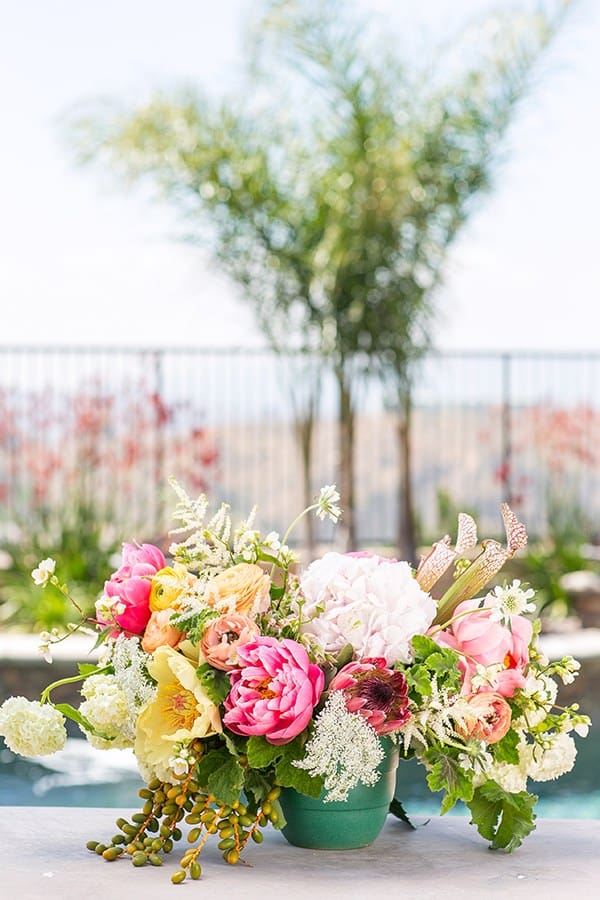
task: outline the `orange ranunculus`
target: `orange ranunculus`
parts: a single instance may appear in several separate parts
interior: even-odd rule
[[[207,585],[204,600],[212,607],[225,613],[234,612],[245,614],[252,616],[267,611],[270,601],[270,579],[257,564],[240,563],[225,570],[213,578]]]
[[[238,666],[237,657],[237,649],[260,635],[260,630],[253,620],[247,616],[237,613],[230,613],[220,617],[209,624],[201,640],[201,650],[207,662],[215,668],[224,671],[230,671]]]
[[[184,636],[177,628],[170,624],[170,618],[176,610],[169,608],[152,611],[141,642],[142,649],[148,653],[153,653],[158,647],[167,645],[174,648],[180,643]]]
[[[511,726],[511,709],[508,703],[499,693],[488,691],[483,691],[465,696],[473,715],[467,715],[464,720],[463,726],[456,729],[464,738],[473,738],[484,741],[488,744],[496,743],[505,736]]]

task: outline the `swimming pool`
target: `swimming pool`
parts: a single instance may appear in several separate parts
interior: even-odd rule
[[[132,753],[118,750],[96,751],[85,740],[70,738],[64,751],[42,760],[32,761],[19,758],[5,748],[0,751],[0,805],[35,806],[139,807],[138,791],[143,785]],[[540,818],[600,818],[600,734],[594,735],[592,730],[588,739],[578,742],[578,757],[574,770],[555,782],[530,784],[530,789],[540,796],[536,811]],[[440,795],[431,794],[426,784],[424,768],[413,760],[400,763],[397,794],[409,816],[439,815]],[[468,811],[463,805],[458,805],[449,815],[469,815]]]

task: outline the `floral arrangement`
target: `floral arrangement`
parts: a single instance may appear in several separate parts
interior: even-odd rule
[[[13,696],[0,706],[0,731],[11,750],[26,756],[55,753],[66,743],[65,716],[75,720],[95,748],[132,748],[146,785],[140,792],[144,807],[129,820],[117,819],[118,832],[107,844],[91,841],[87,847],[110,862],[127,855],[135,866],[159,865],[189,825],[188,844],[172,882],[200,878],[200,851],[213,834],[226,862],[235,864],[250,840],[260,843],[265,825],[286,826],[279,798],[283,787],[330,801],[344,801],[356,784],[375,784],[383,754],[382,735],[396,743],[402,758],[416,757],[426,768],[430,790],[443,792],[441,813],[464,801],[480,834],[494,847],[513,851],[534,828],[536,797],[527,791],[528,781],[554,779],[572,768],[577,750],[571,732],[585,736],[590,722],[576,707],[556,708],[557,681],[572,682],[580,665],[570,657],[551,663],[538,648],[539,623],[532,620],[534,592],[517,582],[484,591],[506,561],[527,544],[526,530],[506,504],[501,507],[508,543],[485,539],[479,547],[474,520],[461,513],[454,547],[448,536],[436,543],[414,571],[408,563],[365,553],[328,552],[302,570],[287,543],[294,522],[282,540],[274,531],[262,537],[251,516],[234,529],[226,504],[208,520],[208,502],[203,495],[194,501],[173,481],[179,499],[174,515],[181,540],[170,547],[170,563],[153,544],[124,544],[122,563],[104,586],[93,621],[84,618],[70,630],[95,629],[102,652],[97,665],[82,664],[78,675],[51,684],[36,702]],[[304,512],[337,521],[339,496],[333,485],[322,488],[318,500]],[[70,594],[57,575],[55,561],[46,558],[32,574],[35,582]],[[55,687],[80,680],[83,700],[78,708],[50,699]],[[44,634],[41,647],[47,658],[60,635]],[[401,805],[394,800],[391,811],[405,818]]]

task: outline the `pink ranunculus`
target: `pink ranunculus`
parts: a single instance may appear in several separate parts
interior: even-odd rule
[[[234,733],[244,735],[264,735],[268,742],[275,745],[287,744],[307,726],[324,687],[324,674],[317,665],[312,664],[304,647],[290,639],[277,640],[270,637],[260,637],[238,649],[238,664],[240,668],[230,673],[232,688],[225,702],[226,712],[222,722]]]
[[[260,630],[254,621],[247,616],[237,613],[230,613],[213,620],[208,626],[201,640],[200,648],[207,662],[215,668],[224,671],[230,671],[238,666],[238,654],[239,648],[260,636]]]
[[[344,694],[347,710],[362,716],[380,736],[399,729],[410,718],[407,681],[403,673],[387,668],[385,658],[372,658],[349,663],[336,674],[329,685],[329,691],[340,691]]]
[[[477,689],[495,691],[505,697],[512,697],[516,689],[525,686],[525,671],[529,661],[529,647],[532,637],[532,624],[528,619],[518,615],[510,616],[510,627],[492,619],[492,609],[479,609],[479,601],[475,599],[464,601],[458,605],[453,615],[455,621],[444,631],[433,635],[436,641],[457,651],[461,656],[460,666],[464,676],[462,694],[473,693],[472,681],[478,666],[489,667],[490,681]]]
[[[471,694],[465,697],[473,714],[465,717],[462,727],[457,726],[457,730],[464,738],[472,738],[484,741],[488,744],[496,743],[504,737],[510,729],[512,712],[508,703],[499,693],[490,691],[483,691],[478,693]]]
[[[119,606],[126,608],[119,612],[117,607],[110,622],[98,616],[98,620],[101,624],[112,625],[132,634],[143,634],[150,617],[149,599],[151,588],[151,578],[165,566],[165,559],[159,548],[151,544],[136,545],[124,543],[122,564],[104,585],[104,593],[109,599],[118,598]]]

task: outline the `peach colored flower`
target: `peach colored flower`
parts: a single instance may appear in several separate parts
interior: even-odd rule
[[[228,671],[238,666],[238,648],[259,636],[260,630],[253,620],[244,615],[235,612],[224,615],[210,623],[203,635],[200,646],[206,661],[215,668],[224,671]]]
[[[489,691],[484,691],[467,695],[466,699],[473,714],[466,716],[462,726],[457,727],[457,731],[465,738],[473,738],[484,741],[488,744],[496,743],[504,737],[510,728],[511,722],[511,708],[504,698],[498,693]]]
[[[227,569],[216,576],[208,583],[204,599],[209,605],[225,613],[234,612],[251,615],[264,612],[269,608],[271,580],[257,564],[240,563]]]
[[[160,646],[169,646],[175,648],[185,635],[170,623],[170,619],[175,610],[171,608],[152,611],[141,642],[142,649],[148,653],[152,653]]]

